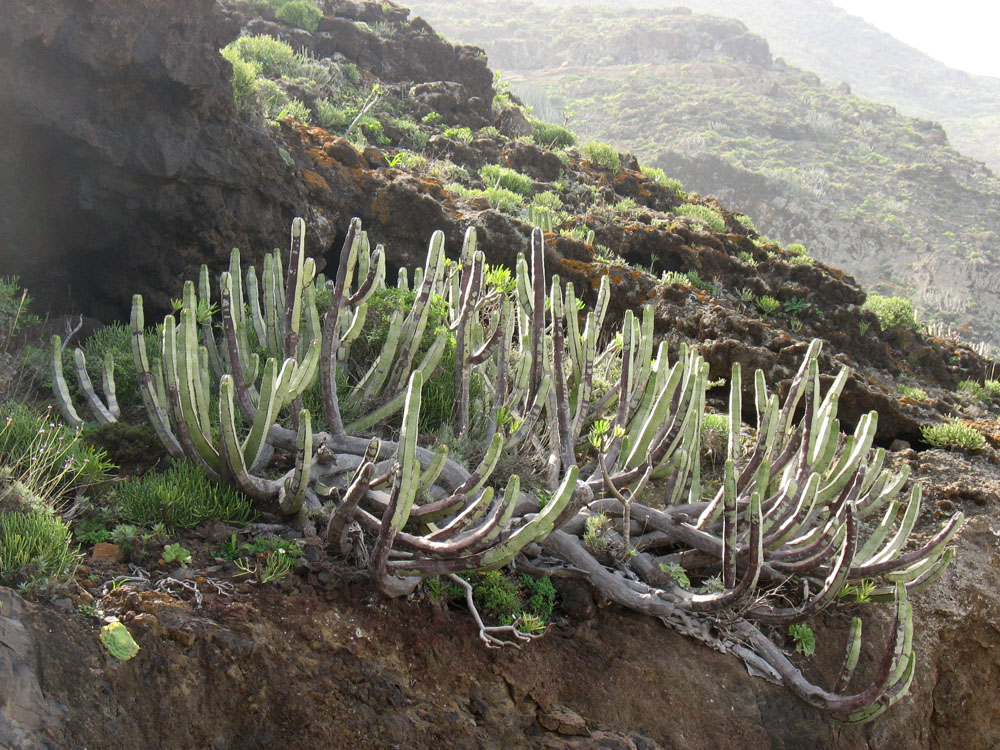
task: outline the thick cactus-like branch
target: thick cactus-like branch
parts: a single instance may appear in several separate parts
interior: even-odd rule
[[[849,374],[843,369],[821,393],[819,341],[811,343],[782,403],[758,370],[747,382],[756,408],[756,440],[745,449],[742,443],[743,373],[736,363],[731,372],[726,459],[721,483],[712,489],[701,471],[701,440],[709,368],[695,347],[653,341],[653,309],[625,313],[616,332],[605,330],[611,287],[603,278],[592,310],[583,312],[573,287],[545,274],[543,233],[532,231],[530,260],[519,256],[507,288],[487,267],[470,229],[455,266],[446,260],[443,234],[433,235],[423,268],[400,272],[398,286],[415,294],[411,309],[390,314],[381,348],[346,384],[337,378],[366,325],[368,304],[384,287],[385,251],[371,249],[357,219],[349,226],[327,311],[317,310],[315,263],[305,257],[304,223],[296,219],[286,271],[277,254],[267,256],[259,281],[253,268],[243,276],[237,251],[218,283],[220,326],[211,325],[213,292],[207,272],[185,288],[180,316],[164,318],[162,368],[150,371],[140,297],[133,304],[133,349],[149,419],[172,455],[195,461],[263,504],[305,523],[306,512],[327,514],[326,541],[331,552],[365,560],[374,584],[388,597],[409,594],[427,577],[498,568],[517,559],[533,570],[553,567],[535,559],[543,549],[614,602],[702,633],[690,623],[728,611],[718,637],[726,648],[772,671],[803,699],[849,723],[871,720],[905,693],[913,674],[912,619],[907,595],[939,578],[954,555],[948,546],[962,525],[960,513],[919,548],[909,542],[920,511],[919,486],[905,503],[896,498],[907,478],[884,469],[885,451],[873,449],[877,414],[864,415],[851,434],[842,435],[837,406]],[[761,628],[802,621],[831,606],[851,582],[874,581],[872,599],[894,601],[897,619],[876,677],[860,691],[848,693],[861,646],[861,626],[852,623],[843,670],[832,692],[811,684]],[[455,362],[443,381],[454,385],[453,434],[483,448],[467,468],[445,447],[421,446],[421,394],[447,352]],[[496,476],[502,458],[522,464],[546,489],[532,490],[517,476]],[[292,469],[276,479],[263,471],[275,447],[294,458]],[[432,306],[444,302],[447,318],[428,347],[424,341]],[[322,415],[301,407],[310,388],[322,404]],[[676,583],[678,565],[692,585]]]

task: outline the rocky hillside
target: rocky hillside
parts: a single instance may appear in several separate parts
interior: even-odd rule
[[[995,342],[1000,318],[995,240],[1000,234],[1000,182],[985,166],[949,148],[943,129],[933,122],[901,116],[895,109],[851,95],[849,88],[825,86],[816,75],[773,60],[766,43],[736,21],[691,14],[688,10],[546,9],[523,2],[507,13],[473,0],[438,5],[428,0],[415,5],[454,37],[485,46],[492,63],[511,75],[516,89],[545,116],[559,118],[564,108],[572,112],[571,125],[587,135],[623,146],[682,181],[687,189],[711,194],[754,217],[760,231],[784,242],[803,242],[817,258],[855,274],[872,291],[907,296],[927,312],[925,317],[958,328],[968,339]],[[536,30],[553,24],[560,32],[538,36]]]
[[[860,17],[849,14],[828,0],[687,0],[682,4],[696,11],[740,19],[752,31],[766,38],[774,54],[799,67],[814,71],[830,86],[846,81],[856,93],[869,99],[894,105],[903,113],[941,122],[956,150],[986,163],[996,174],[1000,170],[1000,79],[952,69],[873,26]],[[662,7],[668,3],[639,0],[630,4],[642,7]]]
[[[460,597],[452,610],[428,582],[404,600],[378,597],[369,572],[328,553],[322,539],[267,505],[250,528],[209,522],[184,533],[185,563],[149,557],[137,571],[118,545],[83,540],[88,559],[65,588],[34,604],[0,587],[0,748],[151,747],[476,747],[665,749],[675,747],[992,747],[1000,738],[994,694],[980,687],[1000,680],[995,515],[999,489],[994,367],[968,347],[876,314],[855,279],[793,247],[782,248],[753,228],[769,219],[738,212],[757,197],[745,193],[732,203],[682,193],[668,176],[615,149],[576,147],[571,133],[530,120],[506,90],[496,88],[481,49],[449,43],[394,3],[328,0],[318,18],[280,19],[267,2],[48,0],[0,7],[0,126],[12,136],[0,145],[0,261],[53,310],[82,311],[108,322],[124,315],[133,292],[145,295],[149,322],[166,310],[203,263],[221,271],[235,245],[251,263],[285,240],[293,216],[307,217],[307,248],[319,267],[336,268],[351,216],[360,216],[374,243],[385,243],[388,278],[423,259],[432,230],[444,231],[447,255],[454,260],[471,225],[490,264],[513,266],[537,225],[544,230],[547,265],[592,305],[603,283],[610,285],[609,318],[617,323],[648,302],[657,339],[700,352],[712,381],[731,377],[733,363],[762,371],[776,393],[784,395],[812,338],[826,341],[818,366],[824,388],[843,364],[853,369],[839,404],[840,429],[852,431],[869,408],[879,410],[875,443],[887,449],[885,463],[925,491],[915,535],[923,545],[956,510],[971,517],[956,542],[959,559],[929,591],[916,593],[912,694],[874,724],[844,728],[785,689],[750,675],[733,653],[716,653],[686,633],[717,644],[730,616],[687,620],[675,630],[611,604],[576,577],[553,578],[560,597],[547,635],[521,650],[486,651]],[[651,29],[639,50],[670,43],[690,57],[697,78],[746,66],[797,77],[804,91],[824,91],[804,73],[776,69],[763,42],[733,23],[685,17],[673,36]],[[805,658],[780,626],[768,632],[813,680],[835,683],[851,603],[816,618],[816,656]],[[219,551],[276,529],[297,552],[281,584],[250,578]],[[931,449],[921,429],[958,415],[987,434],[978,453]],[[117,662],[99,645],[100,613],[117,616],[131,629],[142,651],[131,661]],[[874,608],[864,627],[881,644],[892,628],[890,614]],[[754,424],[752,378],[746,376],[743,419]],[[725,389],[713,384],[706,406],[727,410]],[[580,53],[603,59],[612,47],[600,38]],[[866,680],[879,669],[867,649],[858,669]],[[718,483],[717,456],[709,448],[703,462]],[[716,63],[721,33],[731,62]]]

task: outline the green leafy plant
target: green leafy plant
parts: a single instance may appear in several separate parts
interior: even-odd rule
[[[176,562],[185,568],[191,563],[192,559],[191,553],[179,543],[173,543],[165,546],[162,553],[162,558],[164,562],[168,563]]]
[[[129,524],[119,524],[111,531],[110,538],[111,542],[116,545],[128,556],[134,549],[139,537],[139,527]]]
[[[659,563],[660,570],[665,573],[679,586],[683,588],[691,588],[691,581],[684,567],[677,563]]]
[[[606,531],[611,528],[611,519],[605,514],[601,513],[586,517],[586,529],[582,538],[585,545],[595,551],[606,551],[610,545],[608,540],[605,535]]]
[[[815,652],[816,644],[815,635],[810,627],[802,623],[797,623],[789,626],[788,631],[795,643],[795,647],[796,651],[806,656],[812,656]]]
[[[929,396],[926,391],[918,387],[912,387],[904,385],[900,385],[898,389],[901,395],[907,398],[910,398],[917,401],[925,401],[929,399]]]
[[[743,214],[734,214],[733,219],[739,224],[745,228],[750,233],[756,234],[756,228],[752,218]]]
[[[786,300],[783,305],[783,310],[785,314],[796,316],[801,314],[805,308],[806,304],[805,300],[794,296]]]
[[[986,441],[983,435],[972,426],[959,421],[952,421],[935,425],[923,426],[921,432],[924,440],[934,447],[953,449],[972,452],[982,450],[986,445]]]
[[[742,262],[746,264],[752,268],[756,268],[759,266],[759,262],[754,258],[752,254],[746,251],[740,251],[737,256]]]

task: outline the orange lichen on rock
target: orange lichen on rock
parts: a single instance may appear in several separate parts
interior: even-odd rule
[[[328,197],[332,192],[330,186],[325,179],[313,170],[305,169],[303,172],[303,179],[310,192],[322,197]]]

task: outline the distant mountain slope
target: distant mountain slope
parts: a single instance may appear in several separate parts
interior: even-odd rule
[[[829,0],[641,0],[626,0],[626,4],[646,8],[662,8],[681,4],[699,12],[740,19],[753,32],[766,38],[775,56],[784,57],[788,63],[814,71],[826,82],[835,85],[845,80],[859,95],[898,107],[905,114],[929,118],[942,123],[952,144],[960,151],[987,163],[995,173],[1000,173],[1000,78],[970,74],[952,68],[880,30],[860,17],[847,13]],[[541,0],[544,5],[593,5],[592,0]]]
[[[817,258],[855,274],[872,290],[911,297],[931,316],[964,329],[967,336],[996,342],[1000,323],[1000,182],[985,166],[949,148],[943,129],[933,122],[900,116],[894,109],[822,84],[816,75],[773,62],[765,42],[736,21],[693,14],[686,9],[549,9],[522,3],[500,7],[474,0],[438,3],[420,0],[416,8],[452,37],[484,46],[492,64],[523,80],[516,86],[542,115],[558,117],[564,105],[574,113],[570,125],[585,135],[619,144],[683,181],[689,189],[712,194],[756,219],[758,229],[784,242],[803,241]]]

